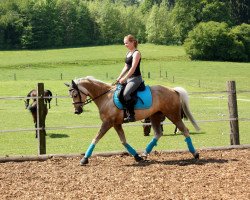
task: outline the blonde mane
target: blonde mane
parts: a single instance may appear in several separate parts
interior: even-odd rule
[[[94,82],[99,82],[99,83],[111,86],[111,84],[110,83],[106,83],[93,77],[94,76],[87,76],[83,78],[78,78],[74,79],[74,81],[77,85],[78,84],[82,81],[86,80]]]

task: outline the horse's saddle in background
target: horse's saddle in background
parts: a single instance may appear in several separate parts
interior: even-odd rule
[[[143,89],[145,90],[137,90],[135,94],[134,94],[132,98],[136,98],[137,100],[134,109],[149,109],[152,105],[152,97],[151,90],[149,86],[144,86]],[[114,103],[118,109],[120,109],[124,110],[125,109],[124,102],[118,98],[120,93],[122,97],[122,89],[124,89],[122,85],[120,84],[118,84],[114,93],[113,98]]]

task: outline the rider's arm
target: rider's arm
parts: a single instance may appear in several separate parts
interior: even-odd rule
[[[127,72],[128,70],[127,64],[125,62],[124,68],[123,68],[121,73],[117,79],[118,82]]]

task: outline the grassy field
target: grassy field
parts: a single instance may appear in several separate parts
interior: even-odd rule
[[[145,44],[140,46],[143,58],[141,65],[146,84],[152,85],[159,84],[171,87],[176,86],[181,86],[187,89],[190,94],[190,106],[195,118],[199,121],[202,129],[200,133],[195,133],[190,123],[186,122],[191,131],[194,143],[197,148],[229,145],[229,122],[225,121],[219,122],[213,120],[225,120],[229,119],[227,105],[227,93],[201,94],[195,92],[201,92],[226,91],[226,80],[236,80],[238,102],[239,118],[249,118],[250,112],[250,93],[241,91],[250,91],[250,64],[246,63],[190,61],[182,47],[172,46],[160,46]],[[91,75],[98,79],[111,83],[115,80],[124,64],[124,57],[127,50],[121,45],[108,46],[34,51],[0,51],[0,82],[0,97],[9,96],[26,96],[31,89],[36,88],[38,82],[43,82],[46,88],[51,90],[54,95],[67,96],[68,92],[64,84],[72,79]],[[55,99],[52,100],[52,107],[49,111],[46,123],[47,127],[82,126],[100,125],[98,111],[94,104],[87,105],[83,114],[78,116],[73,114],[73,107],[69,98],[59,98],[56,105]],[[68,129],[64,130],[59,129],[53,130],[47,130],[47,153],[83,153],[98,130],[98,128]],[[30,113],[25,109],[23,100],[6,100],[0,99],[0,118],[1,130],[7,130],[33,128],[33,123]],[[34,137],[34,131],[21,132],[0,133],[0,155],[32,155],[37,154],[37,141]],[[179,134],[173,135],[174,126],[168,123],[164,128],[164,135],[155,149],[185,149],[186,147],[183,136]],[[130,127],[126,125],[125,130],[128,142],[138,150],[142,150],[151,139],[152,135],[144,138],[141,126]],[[114,130],[110,130],[97,146],[95,152],[124,150]],[[240,139],[242,144],[250,144],[250,138],[248,131],[250,127],[249,121],[240,121]]]

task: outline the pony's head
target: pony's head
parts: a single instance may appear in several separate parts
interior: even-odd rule
[[[69,94],[71,97],[73,101],[73,106],[74,104],[75,112],[73,113],[77,114],[81,114],[83,111],[83,106],[87,98],[88,94],[84,91],[80,90],[78,86],[78,82],[77,84],[73,79],[71,83],[72,84],[66,83],[65,84],[68,88],[69,86]],[[84,89],[83,87],[82,89]]]
[[[29,96],[30,97],[36,97],[37,95],[37,93],[35,89],[31,90],[27,95],[27,99],[23,102],[25,102],[25,108],[28,109],[30,100]],[[36,99],[33,99],[33,101],[36,101]]]

